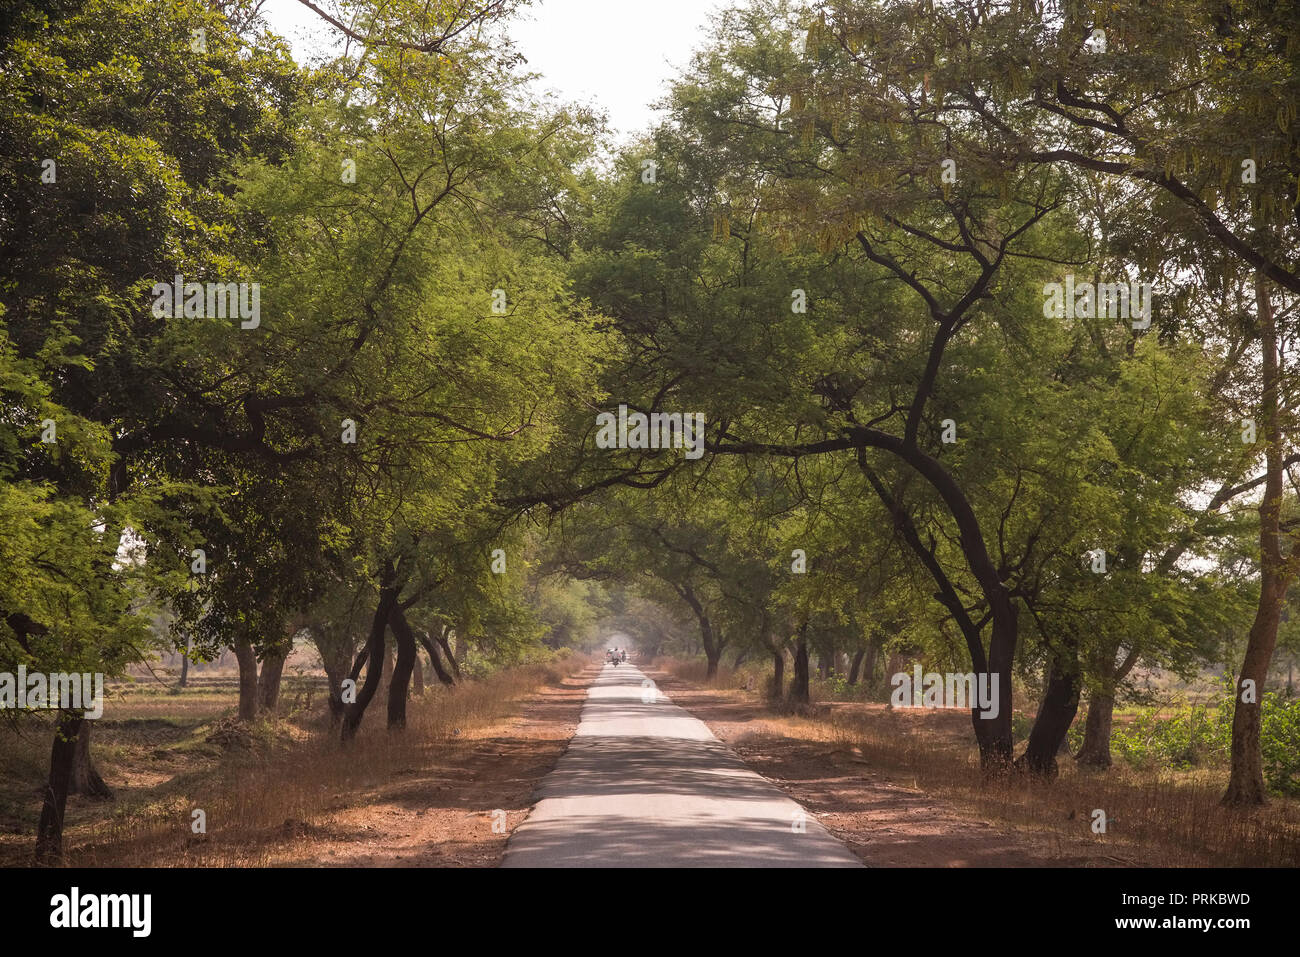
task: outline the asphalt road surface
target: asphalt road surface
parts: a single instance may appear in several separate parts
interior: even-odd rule
[[[590,689],[577,732],[556,767],[542,782],[537,806],[508,842],[503,867],[754,867],[861,866],[857,858],[796,803],[747,767],[698,720],[673,703],[632,664],[606,665]]]

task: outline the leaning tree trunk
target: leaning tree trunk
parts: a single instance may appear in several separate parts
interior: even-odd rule
[[[1283,488],[1282,438],[1279,411],[1279,386],[1280,372],[1278,335],[1265,278],[1256,275],[1256,293],[1262,352],[1262,385],[1261,406],[1266,462],[1265,493],[1259,506],[1261,554],[1260,569],[1261,590],[1256,615],[1251,628],[1234,699],[1230,781],[1221,803],[1232,806],[1260,805],[1268,802],[1262,768],[1261,733],[1261,697],[1276,643],[1282,605],[1292,571],[1281,550],[1281,507]]]
[[[91,732],[94,722],[87,718],[82,724],[77,735],[75,752],[69,788],[70,793],[102,799],[113,799],[113,793],[92,764],[90,750]]]
[[[461,670],[457,657],[457,653],[463,654],[463,650],[468,647],[468,638],[460,638],[461,632],[459,628],[456,633],[457,639],[455,652],[450,645],[448,638],[449,629],[444,628],[435,635],[435,639],[446,655],[447,663],[455,682],[459,682],[462,678]]]
[[[1073,640],[1063,640],[1060,648],[1052,650],[1048,659],[1048,682],[1033,725],[1025,753],[1017,763],[1034,774],[1053,777],[1058,773],[1057,756],[1077,712],[1080,694],[1080,679],[1077,655],[1077,646]]]
[[[256,717],[258,706],[258,664],[253,646],[244,633],[240,632],[233,641],[233,648],[239,668],[239,693],[238,716],[240,721],[251,721]]]
[[[923,541],[909,514],[867,463],[865,447],[857,452],[860,469],[893,517],[896,528],[938,585],[937,599],[948,608],[963,632],[975,674],[997,675],[999,703],[997,718],[984,719],[975,707],[971,712],[973,729],[979,746],[982,769],[987,773],[998,772],[1011,764],[1013,749],[1012,715],[1013,703],[1012,673],[1018,634],[1018,610],[988,550],[975,508],[960,485],[939,461],[905,440],[878,437],[879,445],[899,457],[920,474],[941,497],[959,532],[958,543],[967,565],[988,604],[990,634],[987,653],[981,636],[982,626],[971,619],[964,602],[934,553]]]
[[[385,651],[385,636],[392,611],[397,603],[397,588],[390,584],[383,584],[381,588],[366,647],[366,675],[354,702],[345,706],[341,733],[342,741],[348,741],[355,737],[368,706],[379,687],[384,669]]]
[[[389,729],[404,729],[406,725],[406,710],[409,684],[417,652],[416,641],[400,605],[395,604],[392,610],[390,623],[397,641],[397,652],[390,684],[387,706],[387,721]]]
[[[452,686],[456,683],[453,677],[444,666],[437,648],[445,641],[445,635],[436,643],[427,633],[421,632],[418,637],[420,642],[429,655],[431,664],[440,683],[446,686]]]
[[[63,857],[63,831],[67,799],[71,783],[78,734],[85,724],[85,717],[78,712],[60,711],[53,742],[49,777],[37,830],[36,861],[42,864],[58,863]]]
[[[340,678],[335,686],[334,678],[327,667],[327,672],[331,685],[329,702],[331,717],[331,724],[337,723],[342,717],[346,706],[349,702],[344,701],[344,679]],[[369,657],[369,649],[364,646],[357,656],[345,679],[352,683],[351,687],[355,692],[357,680]]]

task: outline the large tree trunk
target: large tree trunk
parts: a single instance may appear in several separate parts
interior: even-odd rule
[[[1018,763],[1033,773],[1053,777],[1058,773],[1057,757],[1077,712],[1080,694],[1080,680],[1076,644],[1070,640],[1061,642],[1062,647],[1050,655],[1048,661],[1048,682],[1024,754]]]
[[[705,649],[707,666],[706,673],[706,681],[712,681],[716,679],[718,674],[721,656],[721,650],[715,647],[710,647],[707,643]]]
[[[778,650],[773,652],[773,662],[774,668],[771,692],[771,697],[778,700],[784,695],[784,677],[785,663],[783,651]]]
[[[394,670],[395,660],[395,646],[390,642],[386,642],[385,646],[383,674],[392,675]],[[380,700],[386,703],[388,695],[389,686],[382,683],[377,690],[377,694]]]
[[[1123,660],[1117,664],[1114,659],[1120,650],[1119,642],[1115,642],[1099,652],[1092,669],[1098,685],[1090,692],[1088,712],[1085,720],[1084,739],[1075,758],[1078,765],[1099,769],[1109,768],[1111,764],[1110,741],[1113,725],[1113,715],[1117,691],[1139,659],[1140,644],[1134,641]]]
[[[1109,745],[1112,731],[1115,700],[1114,695],[1095,692],[1089,698],[1083,741],[1075,759],[1080,766],[1102,769],[1112,767],[1112,758]]]
[[[806,638],[806,625],[799,629],[794,658],[793,674],[787,698],[791,704],[806,704],[810,701],[809,678],[809,656]]]
[[[258,681],[258,698],[260,709],[266,712],[273,713],[277,710],[283,669],[291,648],[270,651],[264,656]]]
[[[391,584],[391,575],[386,575],[387,581],[381,585],[378,600],[366,646],[367,656],[365,681],[357,691],[356,701],[345,706],[341,734],[342,740],[347,741],[355,737],[364,716],[365,711],[380,685],[384,669],[385,651],[385,636],[392,611],[397,603],[397,588]]]
[[[91,731],[94,721],[87,719],[81,724],[77,739],[69,789],[70,793],[102,799],[113,799],[113,793],[96,770],[91,759],[90,747]]]
[[[393,608],[390,623],[397,641],[397,652],[389,690],[387,709],[387,720],[389,729],[403,729],[406,725],[406,709],[409,684],[417,652],[416,641],[401,607],[395,604]]]
[[[1268,802],[1262,768],[1261,733],[1261,699],[1276,643],[1282,605],[1293,569],[1293,559],[1284,561],[1281,544],[1281,503],[1283,491],[1282,439],[1279,412],[1279,387],[1280,371],[1278,334],[1265,278],[1256,275],[1256,293],[1262,353],[1262,385],[1261,408],[1266,460],[1265,494],[1259,506],[1261,554],[1260,559],[1260,597],[1236,688],[1232,733],[1230,780],[1222,802],[1232,806],[1260,805]]]
[[[238,717],[240,721],[251,721],[256,717],[258,706],[258,665],[254,648],[246,635],[242,631],[234,638],[233,647],[239,669],[239,694]]]
[[[62,858],[64,819],[75,759],[77,736],[87,721],[79,712],[61,711],[53,742],[49,776],[37,832],[36,859],[38,863],[47,864],[58,863]]]

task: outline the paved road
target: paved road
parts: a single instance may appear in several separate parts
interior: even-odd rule
[[[538,804],[509,840],[503,864],[507,867],[750,867],[859,866],[857,858],[798,805],[746,766],[699,721],[646,682],[645,676],[631,664],[605,666],[589,691],[578,729],[568,749],[541,785]]]

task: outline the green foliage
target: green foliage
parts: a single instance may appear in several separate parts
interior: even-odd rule
[[[1265,779],[1270,789],[1277,793],[1293,797],[1300,796],[1300,698],[1286,696],[1279,692],[1266,692],[1262,698],[1261,744]]]
[[[1231,698],[1226,706],[1192,705],[1166,717],[1160,708],[1143,709],[1130,723],[1116,722],[1111,739],[1113,750],[1132,766],[1147,769],[1161,767],[1183,770],[1198,766],[1225,763],[1230,745]]]
[[[1111,740],[1115,753],[1133,767],[1141,769],[1166,768],[1182,770],[1198,767],[1226,765],[1230,753],[1233,706],[1233,681],[1229,678],[1223,682],[1218,700],[1211,704],[1196,704],[1179,707],[1171,714],[1164,708],[1144,708],[1130,721],[1116,721]],[[1280,795],[1295,796],[1300,794],[1300,700],[1281,691],[1268,691],[1261,698],[1262,723],[1261,736],[1265,781],[1270,790]],[[1081,743],[1081,730],[1072,743]]]

